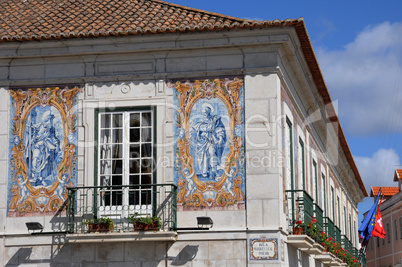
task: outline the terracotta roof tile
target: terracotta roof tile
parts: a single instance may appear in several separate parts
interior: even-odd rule
[[[391,197],[399,192],[399,188],[398,187],[374,187],[374,185],[371,189],[370,195],[371,197],[375,197],[377,196],[380,189],[381,188],[383,194],[385,198],[387,198]]]
[[[0,21],[0,41],[26,41],[42,39],[83,37],[103,36],[125,34],[142,34],[184,31],[206,31],[222,30],[226,28],[244,27],[249,28],[264,25],[271,25],[271,23],[254,21],[226,16],[219,14],[185,7],[158,0],[66,0],[31,0],[27,1],[17,0],[1,0],[0,7],[2,14]]]

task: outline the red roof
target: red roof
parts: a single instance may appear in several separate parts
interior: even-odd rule
[[[396,169],[395,171],[394,180],[395,182],[401,179],[402,179],[402,169]]]
[[[370,197],[375,197],[377,196],[380,189],[381,188],[383,196],[387,198],[391,197],[396,194],[399,193],[399,187],[374,187],[374,186],[371,188]]]
[[[79,38],[169,33],[184,32],[222,31],[223,30],[280,27],[293,26],[299,38],[302,50],[319,92],[324,102],[331,121],[338,132],[340,144],[364,195],[368,195],[348,145],[323,77],[310,41],[303,19],[296,19],[265,21],[255,21],[237,18],[169,3],[157,0],[28,0],[0,0],[0,42],[16,42],[69,38]]]
[[[237,28],[248,28],[261,27],[298,22],[298,20],[274,21],[268,21],[260,22],[237,18],[186,7],[157,0],[63,0],[0,0],[0,7],[1,12],[0,21],[0,41],[24,41],[50,39],[110,36],[149,34],[172,32],[205,31],[212,31]]]

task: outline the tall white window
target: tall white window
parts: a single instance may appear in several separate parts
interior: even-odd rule
[[[152,194],[153,172],[153,110],[145,110],[143,111],[128,111],[106,112],[99,112],[98,117],[98,182],[102,187],[99,200],[100,212],[104,211],[105,213],[109,210],[134,210],[141,214],[150,214],[152,211]]]
[[[317,191],[318,183],[318,175],[317,164],[315,160],[313,160],[313,165],[312,172],[313,178],[313,195],[314,201],[315,203],[319,203],[318,196],[318,189]]]
[[[290,190],[294,189],[293,180],[293,140],[292,142],[293,137],[292,130],[292,124],[290,120],[286,117],[286,121],[285,126],[286,126],[285,133],[285,146],[286,166],[286,190]]]
[[[305,186],[305,149],[303,140],[300,137],[299,139],[298,160],[298,167],[299,172],[298,179],[298,188],[296,189],[306,189]]]
[[[331,203],[332,219],[335,224],[335,198],[334,189],[332,185],[331,187]]]
[[[325,177],[324,173],[322,173],[322,177],[321,190],[321,199],[322,203],[321,201],[322,208],[326,217],[327,214],[326,207],[325,188],[326,188]]]

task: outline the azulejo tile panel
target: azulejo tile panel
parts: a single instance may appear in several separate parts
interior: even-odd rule
[[[200,210],[204,209],[217,210],[240,210],[245,208],[245,143],[244,104],[244,82],[242,78],[219,79],[169,82],[168,86],[174,89],[175,120],[174,133],[174,180],[178,187],[178,194],[177,198],[178,210]]]
[[[76,186],[77,182],[77,105],[77,97],[81,89],[74,86],[60,88],[59,87],[10,90],[10,104],[9,156],[8,193],[7,199],[8,207],[7,216],[12,217],[53,215],[57,212],[67,199],[67,192],[66,187]]]

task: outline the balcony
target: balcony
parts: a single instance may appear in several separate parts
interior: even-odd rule
[[[356,250],[350,241],[346,237],[341,235],[341,231],[333,222],[329,217],[323,217],[323,211],[313,200],[307,192],[303,190],[286,190],[286,195],[290,234],[287,239],[287,243],[305,253],[309,254],[313,254],[315,259],[320,261],[325,264],[333,266],[347,266],[345,265],[355,266],[353,260],[357,259],[356,254]],[[346,254],[343,250],[347,250]]]
[[[325,217],[324,220],[324,231],[327,233],[328,237],[332,237],[330,238],[335,239],[335,226],[331,219],[329,217]]]
[[[354,249],[352,242],[350,242],[346,235],[342,235],[342,247],[347,251],[351,253],[355,252],[354,251],[353,249]]]
[[[130,240],[134,241],[139,240],[145,240],[174,241],[178,234],[173,230],[177,228],[176,200],[177,188],[174,184],[140,184],[142,185],[112,186],[100,186],[76,187],[68,188],[67,223],[67,231],[70,235],[69,238],[70,242],[96,242],[100,240],[104,241],[115,242]],[[152,219],[159,221],[158,226],[148,231],[139,231],[134,228],[134,224],[130,221],[133,217],[145,219],[149,221]],[[93,229],[93,221],[98,222],[108,221],[113,223],[111,229]]]

